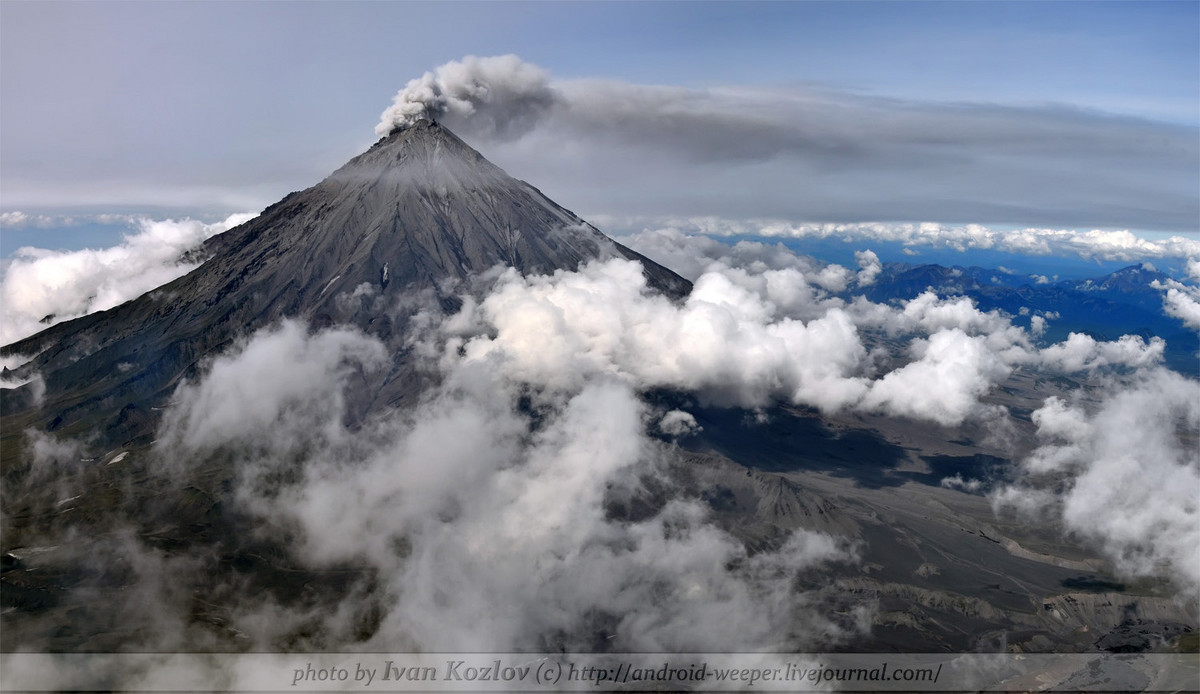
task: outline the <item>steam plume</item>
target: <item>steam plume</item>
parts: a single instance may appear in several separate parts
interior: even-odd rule
[[[491,57],[466,56],[462,61],[451,61],[409,82],[394,98],[392,106],[385,110],[375,130],[381,138],[396,129],[408,126],[422,119],[444,121],[453,128],[473,134],[501,139],[517,137],[529,131],[543,115],[561,101],[560,94],[550,86],[549,73],[510,54]]]

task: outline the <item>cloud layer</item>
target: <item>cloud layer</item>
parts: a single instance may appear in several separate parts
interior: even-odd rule
[[[135,221],[136,232],[126,236],[120,245],[104,249],[86,249],[74,251],[57,251],[28,247],[19,248],[6,264],[0,284],[1,309],[0,344],[7,344],[35,333],[54,323],[114,307],[185,274],[197,265],[182,260],[183,254],[210,237],[249,220],[254,214],[235,214],[218,223],[206,224],[192,220],[155,220],[140,218]]]
[[[612,648],[633,651],[809,647],[853,634],[862,616],[835,618],[816,589],[797,591],[795,581],[856,558],[855,547],[836,537],[800,529],[772,550],[754,555],[711,519],[706,505],[668,493],[635,519],[613,511],[647,502],[649,488],[671,489],[672,448],[655,438],[694,432],[696,420],[684,410],[656,411],[641,396],[665,387],[717,405],[757,408],[783,400],[823,410],[885,414],[951,428],[972,420],[1002,439],[1011,428],[1009,412],[986,399],[1015,369],[1106,379],[1109,398],[1092,416],[1052,398],[1033,417],[1044,445],[1023,463],[1030,475],[1012,498],[1033,494],[1071,531],[1104,552],[1126,573],[1169,576],[1191,591],[1196,509],[1179,490],[1194,489],[1197,461],[1186,452],[1187,437],[1200,428],[1200,385],[1160,368],[1163,341],[1130,336],[1104,343],[1080,334],[1044,347],[1003,313],[981,311],[965,298],[941,298],[929,292],[895,306],[837,298],[826,287],[851,287],[861,275],[754,242],[728,247],[704,239],[670,236],[658,241],[702,267],[691,296],[677,304],[647,290],[638,264],[615,259],[544,277],[504,272],[453,316],[430,315],[415,347],[442,379],[411,412],[387,412],[356,431],[347,428],[344,396],[387,370],[387,351],[376,339],[346,329],[311,333],[295,322],[257,335],[247,345],[215,362],[204,380],[180,389],[159,438],[163,459],[186,461],[225,450],[240,460],[235,491],[241,510],[256,517],[267,535],[286,539],[297,560],[314,569],[365,564],[380,578],[335,609],[313,614],[267,605],[248,611],[240,628],[271,647],[308,620],[317,619],[328,642],[353,643],[367,604],[383,611],[365,648],[480,649]],[[1043,486],[1038,475],[1067,472],[1073,484]]]
[[[1200,331],[1200,253],[1193,257],[1189,257],[1186,266],[1187,273],[1194,284],[1189,285],[1175,280],[1156,281],[1151,285],[1164,292],[1163,301],[1165,311],[1170,315],[1177,317],[1187,326]]]
[[[1033,417],[1046,444],[1024,462],[1032,474],[1058,473],[1053,485],[1034,475],[1030,486],[1045,510],[1057,509],[1064,526],[1104,552],[1126,574],[1170,576],[1191,593],[1199,587],[1194,550],[1198,519],[1194,496],[1200,464],[1195,452],[1200,428],[1200,384],[1160,367],[1165,342],[1128,335],[1107,343],[1079,333],[1045,347],[1002,312],[981,312],[968,298],[941,298],[929,292],[895,306],[832,297],[815,279],[852,276],[763,244],[742,242],[731,248],[707,240],[668,234],[646,243],[692,261],[682,265],[700,270],[693,293],[679,306],[646,292],[636,268],[622,261],[598,263],[551,277],[502,276],[490,294],[455,317],[457,329],[473,324],[475,335],[450,337],[445,354],[550,389],[572,389],[594,377],[614,378],[639,388],[680,388],[712,403],[758,408],[777,399],[816,407],[828,413],[852,409],[953,427],[975,419],[1003,439],[1010,414],[985,400],[1017,368],[1096,381],[1106,395],[1098,407],[1050,399]],[[881,349],[878,337],[905,345],[900,352]]]
[[[1079,257],[1088,260],[1132,262],[1160,258],[1200,258],[1200,240],[1184,236],[1173,236],[1166,239],[1148,239],[1124,230],[1098,230],[1082,231],[1034,228],[1001,230],[975,224],[957,226],[935,223],[881,223],[835,224],[795,223],[784,220],[738,220],[710,217],[670,219],[602,218],[595,221],[624,228],[669,229],[689,234],[701,234],[714,237],[749,236],[788,239],[834,240],[862,244],[875,242],[896,243],[912,249],[928,248],[939,249],[994,251],[1033,256]]]
[[[851,546],[828,535],[799,529],[774,551],[753,554],[710,520],[704,506],[687,499],[666,500],[645,518],[626,518],[610,510],[644,493],[645,480],[663,479],[672,450],[648,435],[658,419],[627,382],[596,376],[554,393],[533,394],[532,406],[521,407],[522,383],[465,359],[446,365],[444,383],[411,412],[388,412],[361,431],[346,428],[344,394],[385,363],[383,345],[374,338],[344,329],[312,334],[298,323],[285,323],[217,360],[201,382],[181,388],[160,436],[159,453],[165,461],[186,461],[224,450],[239,460],[234,490],[239,509],[259,521],[259,536],[285,539],[296,560],[316,570],[348,565],[373,568],[378,579],[350,592],[342,605],[323,607],[316,615],[270,603],[242,609],[236,625],[262,648],[274,648],[315,617],[321,628],[307,647],[345,646],[360,639],[363,606],[377,605],[383,611],[361,648],[443,651],[594,650],[601,647],[633,652],[724,649],[735,643],[749,648],[805,648],[840,637],[846,627],[817,609],[814,598],[795,589],[794,577],[827,564],[854,560]],[[190,470],[176,462],[170,475],[186,481]]]
[[[871,600],[833,606],[823,576],[857,562],[862,547],[835,535],[801,528],[754,552],[701,501],[681,492],[675,476],[681,462],[670,440],[697,432],[696,418],[684,409],[656,407],[645,395],[662,387],[711,405],[759,408],[785,401],[837,412],[882,414],[949,428],[969,423],[1002,439],[1013,429],[1012,414],[989,399],[1017,369],[1102,383],[1103,399],[1092,403],[1085,392],[1047,399],[1033,415],[1039,446],[1022,460],[1019,482],[997,493],[997,506],[1052,519],[1111,558],[1128,575],[1167,576],[1187,592],[1195,589],[1197,461],[1193,451],[1200,424],[1200,385],[1160,368],[1163,341],[1130,336],[1106,343],[1081,334],[1046,346],[1002,312],[981,312],[969,299],[924,293],[906,302],[879,304],[838,294],[869,282],[878,259],[861,252],[857,271],[795,255],[782,247],[744,241],[733,246],[665,231],[640,239],[696,278],[693,294],[677,303],[649,291],[637,264],[616,259],[542,277],[500,271],[481,280],[454,316],[431,312],[415,319],[406,346],[437,379],[416,408],[382,411],[352,425],[351,400],[391,371],[394,346],[350,328],[313,329],[291,321],[246,338],[175,393],[151,454],[154,480],[180,491],[202,487],[214,461],[235,461],[225,512],[246,519],[236,543],[268,543],[302,569],[356,576],[329,600],[297,601],[247,587],[244,575],[219,586],[194,584],[214,560],[202,550],[167,556],[121,526],[104,535],[114,565],[135,567],[127,624],[147,640],[128,647],[197,647],[214,638],[193,624],[190,588],[201,588],[228,604],[218,619],[250,649],[687,651],[820,649],[859,633],[870,623]],[[79,445],[32,433],[38,493],[69,504],[78,493]],[[946,481],[972,492],[983,484],[960,476]]]
[[[1030,517],[1049,513],[1060,517],[1071,532],[1102,547],[1127,577],[1166,576],[1173,577],[1193,600],[1200,597],[1200,503],[1195,490],[1200,489],[1200,458],[1197,435],[1200,431],[1200,384],[1165,369],[1150,369],[1128,384],[1112,385],[1097,407],[1052,396],[1032,415],[1041,445],[1022,463],[1026,476],[1021,484],[1004,489],[994,496],[999,508],[1014,508]]]
[[[1127,336],[1115,342],[1099,342],[1083,334],[1072,334],[1066,342],[1040,348],[1004,314],[979,311],[968,298],[942,299],[928,291],[896,309],[858,299],[848,304],[807,283],[804,274],[794,269],[750,271],[722,267],[702,273],[682,307],[646,292],[640,269],[632,262],[615,260],[552,276],[523,278],[508,272],[491,295],[456,318],[461,324],[477,324],[480,334],[452,346],[471,360],[508,371],[517,378],[552,388],[569,388],[602,373],[646,387],[673,387],[695,392],[714,403],[754,408],[768,405],[776,398],[833,412],[851,408],[955,426],[979,411],[979,399],[1020,365],[1072,373],[1120,365],[1140,367],[1161,361],[1163,340]],[[881,373],[867,346],[873,333],[907,341],[907,353],[893,355],[893,369]]]
[[[1120,229],[1195,232],[1200,213],[1197,128],[1064,105],[1011,105],[878,97],[844,88],[796,85],[732,86],[711,83],[685,87],[599,79],[555,78],[542,68],[510,55],[453,60],[407,83],[382,119],[379,134],[422,114],[438,116],[497,163],[519,177],[544,187],[550,197],[596,221],[601,216],[785,220],[789,223],[935,222],[955,228],[970,224],[1048,229]],[[124,210],[166,205],[196,214],[266,207],[290,191],[310,185],[368,144],[337,124],[347,112],[374,119],[387,95],[416,73],[404,68],[403,79],[368,98],[360,81],[324,79],[324,88],[342,91],[342,116],[317,118],[307,91],[294,92],[296,103],[275,103],[275,115],[250,114],[257,127],[204,124],[210,140],[189,142],[158,133],[150,120],[118,137],[97,138],[75,131],[33,129],[43,147],[18,147],[21,156],[6,158],[4,211],[96,208]],[[174,121],[205,119],[213,100],[184,109],[173,99]],[[777,74],[742,74],[741,80],[778,79]],[[116,120],[100,130],[121,130]],[[149,146],[148,131],[162,140]],[[284,113],[290,129],[277,127]]]
[[[511,55],[449,62],[408,85],[384,115],[378,134],[420,116],[444,117],[452,127],[488,145],[486,152],[508,168],[537,181],[570,181],[575,195],[550,194],[590,213],[659,214],[715,215],[729,219],[762,218],[843,222],[933,220],[944,222],[1193,230],[1200,211],[1199,136],[1194,128],[1105,115],[1062,106],[1032,107],[914,102],[830,90],[738,87],[681,88],[604,80],[551,80],[543,69]],[[1046,233],[1013,236],[1013,243],[1074,245],[1080,242]],[[1086,248],[1126,245],[1123,239],[1082,240]],[[630,171],[639,171],[636,192],[628,186]],[[957,227],[976,237],[976,228]]]

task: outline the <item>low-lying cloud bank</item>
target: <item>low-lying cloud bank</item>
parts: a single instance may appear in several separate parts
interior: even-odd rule
[[[1021,464],[1025,474],[1022,482],[999,491],[992,498],[999,509],[1013,509],[1031,518],[1050,516],[1061,519],[1072,534],[1099,545],[1123,574],[1133,577],[1166,576],[1175,580],[1193,601],[1200,596],[1200,451],[1200,384],[1166,369],[1149,369],[1124,384],[1112,384],[1097,407],[1052,396],[1032,415],[1041,445]]]
[[[421,117],[439,118],[469,139],[489,144],[487,155],[532,181],[571,181],[578,195],[550,194],[577,209],[621,210],[634,214],[717,215],[735,220],[759,216],[854,223],[869,220],[934,220],[1053,227],[1108,227],[1194,231],[1200,212],[1200,175],[1194,163],[1200,154],[1200,135],[1195,128],[1110,115],[1064,106],[1029,107],[907,101],[825,89],[745,87],[684,88],[592,79],[555,80],[537,66],[510,55],[452,61],[407,84],[382,116],[376,132],[381,135]],[[628,190],[631,170],[641,179],[636,193]]]
[[[829,288],[854,287],[875,264],[865,253],[858,273],[757,243],[728,246],[677,235],[664,240],[703,269],[690,296],[678,304],[648,290],[638,264],[615,259],[544,277],[505,272],[454,315],[430,319],[410,343],[442,380],[413,411],[388,413],[353,431],[345,426],[345,395],[387,371],[387,349],[374,338],[347,329],[311,333],[295,322],[258,334],[241,350],[217,360],[201,382],[181,388],[156,444],[166,460],[193,460],[226,449],[239,458],[236,499],[270,537],[286,538],[297,560],[310,567],[368,566],[377,578],[335,609],[302,613],[269,604],[247,611],[238,627],[268,648],[315,618],[322,626],[317,645],[356,642],[369,604],[377,612],[365,648],[702,650],[815,647],[857,632],[867,613],[835,618],[819,589],[797,589],[797,580],[856,558],[855,546],[823,533],[800,529],[771,551],[754,554],[713,522],[704,503],[666,494],[637,517],[613,511],[646,502],[649,488],[669,489],[672,448],[654,435],[670,427],[689,433],[685,410],[657,411],[640,396],[659,387],[685,392],[705,403],[753,408],[784,401],[835,411],[880,413],[952,428],[973,419],[1003,436],[1011,415],[985,398],[1017,368],[1102,380],[1105,397],[1098,405],[1050,398],[1033,417],[1043,444],[1023,461],[1021,482],[997,494],[1010,506],[1037,505],[1112,560],[1124,575],[1168,576],[1189,596],[1200,584],[1195,566],[1197,507],[1192,497],[1200,467],[1192,447],[1200,426],[1200,384],[1161,368],[1162,340],[1129,336],[1105,343],[1080,334],[1044,347],[1005,314],[979,311],[969,300],[925,294],[893,306],[836,298]]]
[[[121,244],[110,248],[57,251],[28,247],[19,248],[7,263],[0,281],[0,344],[8,344],[33,334],[55,323],[114,307],[179,277],[196,267],[196,263],[182,262],[181,257],[206,239],[251,219],[255,214],[234,214],[219,222],[208,224],[193,220],[155,220],[140,218],[133,222],[137,231],[126,236]]]
[[[894,306],[834,297],[825,289],[859,281],[873,262],[863,255],[861,272],[819,264],[776,247],[744,241],[731,248],[707,239],[668,234],[658,239],[659,248],[698,272],[693,293],[679,305],[646,291],[638,266],[621,260],[598,263],[548,277],[524,277],[507,272],[480,302],[469,301],[451,321],[442,362],[472,364],[548,390],[574,391],[596,378],[614,379],[640,390],[663,387],[687,391],[708,402],[754,408],[780,400],[816,407],[827,413],[849,410],[883,414],[952,427],[976,419],[1002,438],[1011,415],[984,398],[1017,369],[1074,376],[1098,386],[1103,398],[1095,405],[1081,389],[1073,406],[1051,397],[1033,419],[1046,443],[1022,463],[1032,475],[1005,498],[1016,499],[1026,492],[1048,495],[1066,528],[1107,554],[1123,574],[1167,576],[1193,596],[1200,586],[1194,542],[1200,523],[1194,492],[1200,479],[1200,384],[1160,366],[1165,342],[1128,335],[1107,343],[1076,332],[1060,343],[1045,345],[1003,313],[979,311],[968,298],[942,298],[928,292]],[[883,348],[880,337],[901,345],[898,352]],[[1044,483],[1047,472],[1059,473],[1053,485]]]
[[[836,240],[854,244],[897,243],[909,248],[951,249],[959,252],[978,251],[996,251],[1033,256],[1079,257],[1085,260],[1133,262],[1164,258],[1183,259],[1200,257],[1200,240],[1183,236],[1174,236],[1164,239],[1145,238],[1126,230],[1097,230],[1084,231],[1034,228],[1003,230],[977,224],[951,225],[936,223],[869,223],[841,224],[797,223],[784,220],[738,220],[713,217],[640,219],[611,217],[593,220],[604,226],[606,222],[622,228],[640,227],[646,230],[672,230],[687,234],[700,234],[713,237],[748,236],[789,239]]]
[[[851,302],[830,296],[795,267],[751,269],[712,266],[696,280],[693,291],[681,306],[648,291],[638,264],[618,259],[547,277],[522,277],[511,270],[501,277],[494,291],[478,304],[469,301],[454,321],[479,333],[453,342],[466,359],[510,372],[517,379],[550,388],[569,389],[600,375],[617,378],[642,388],[669,387],[693,392],[716,404],[755,408],[779,400],[816,407],[830,413],[852,408],[954,426],[981,412],[980,397],[1020,366],[1071,372],[1121,365],[1134,368],[1160,362],[1165,344],[1161,339],[1127,336],[1116,342],[1098,342],[1082,333],[1045,348],[1036,347],[1028,333],[999,312],[981,312],[967,298],[941,299],[929,291],[895,308],[857,298]],[[902,339],[908,346],[903,354],[872,353],[864,333]]]
[[[105,225],[114,224],[123,224],[136,225],[141,218],[135,215],[113,214],[63,215],[52,215],[36,213],[27,213],[19,210],[0,213],[0,228],[20,229],[31,228],[57,228],[73,226],[86,223]]]
[[[126,220],[138,230],[112,248],[57,251],[30,247],[18,248],[0,276],[0,344],[8,344],[62,321],[117,306],[194,269],[195,263],[179,262],[182,255],[206,239],[249,220],[255,215],[241,212],[216,223],[132,218]],[[1200,241],[1183,238],[1150,241],[1125,232],[1075,232],[1051,230],[997,231],[978,226],[948,227],[941,225],[793,225],[783,222],[742,223],[716,219],[662,220],[664,225],[621,238],[624,243],[691,279],[697,279],[711,261],[721,258],[732,267],[741,262],[770,262],[769,258],[743,258],[740,244],[732,249],[717,239],[735,234],[787,238],[831,238],[868,245],[873,241],[896,241],[912,246],[950,247],[960,250],[998,250],[1029,254],[1077,255],[1089,259],[1130,261],[1164,258],[1191,258],[1188,268],[1200,268]],[[835,264],[826,266],[781,250],[776,269],[790,266],[804,272],[807,284],[833,292],[870,285],[883,267],[877,256],[869,250],[855,253],[860,266],[855,273]],[[1164,293],[1164,310],[1200,330],[1200,294],[1196,285],[1171,280],[1159,287]],[[50,218],[25,215],[19,220],[5,213],[15,224],[34,225],[51,222]],[[52,223],[59,227],[69,221],[55,216]],[[126,218],[111,215],[108,221],[114,223]],[[1193,282],[1200,281],[1200,270],[1194,271]],[[678,245],[687,237],[687,248]]]
[[[1088,380],[1104,394],[1049,398],[1033,416],[1041,445],[1020,463],[1024,476],[995,496],[1001,510],[1055,520],[1112,559],[1124,575],[1168,577],[1190,598],[1197,589],[1196,431],[1200,430],[1200,384],[1161,368],[1163,340],[1129,336],[1105,342],[1080,334],[1048,346],[1004,313],[981,311],[966,298],[926,294],[888,306],[853,296],[853,289],[873,282],[879,259],[863,251],[857,269],[822,264],[776,246],[747,242],[728,247],[711,239],[666,232],[645,240],[696,280],[692,295],[676,303],[649,290],[638,264],[614,259],[544,277],[499,271],[454,314],[419,316],[405,346],[439,379],[414,409],[377,412],[367,421],[349,425],[352,399],[388,374],[396,347],[347,327],[315,331],[295,321],[260,332],[212,362],[203,376],[177,390],[151,453],[156,474],[182,490],[211,472],[197,461],[236,461],[227,512],[250,519],[242,538],[284,548],[289,563],[323,574],[356,576],[329,600],[285,600],[236,576],[221,594],[231,607],[216,620],[251,649],[685,651],[821,649],[862,632],[871,621],[869,600],[848,611],[821,587],[824,573],[856,562],[862,547],[830,534],[799,528],[774,545],[754,553],[699,500],[679,493],[671,476],[679,451],[663,438],[697,431],[687,406],[660,409],[643,396],[658,389],[677,390],[702,403],[753,408],[786,401],[834,412],[878,413],[948,428],[975,422],[1003,438],[1012,429],[1011,413],[987,399],[1018,368]],[[189,589],[213,559],[202,552],[170,557],[116,531],[103,540],[144,583],[125,613],[128,624],[146,628],[144,647],[206,643]],[[45,437],[38,439],[41,470],[78,466],[79,448]],[[76,493],[68,484],[54,492],[69,504]]]
[[[444,361],[444,381],[412,412],[388,412],[359,430],[345,427],[345,394],[387,369],[386,350],[376,338],[340,328],[312,334],[299,323],[287,322],[217,360],[201,382],[181,388],[160,434],[158,451],[164,461],[191,461],[226,450],[238,458],[235,498],[240,509],[259,521],[259,536],[285,538],[297,562],[317,570],[349,565],[372,570],[377,578],[350,591],[343,603],[307,611],[266,603],[239,609],[235,626],[262,648],[276,648],[305,626],[320,625],[299,647],[354,646],[384,650],[469,651],[537,650],[702,651],[738,647],[774,649],[814,648],[858,628],[823,613],[815,596],[795,589],[795,576],[854,559],[853,547],[826,534],[798,530],[776,550],[751,555],[739,541],[712,523],[703,505],[683,498],[667,499],[643,517],[626,517],[611,510],[646,494],[644,484],[663,477],[672,449],[649,435],[664,416],[643,403],[630,383],[596,374],[557,390],[533,390],[511,370],[497,371],[470,358]],[[187,480],[187,464],[176,463],[170,475]]]

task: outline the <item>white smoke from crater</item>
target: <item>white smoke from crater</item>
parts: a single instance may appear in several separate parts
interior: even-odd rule
[[[1153,242],[1122,228],[1194,228],[1197,142],[1194,129],[1079,110],[994,104],[956,104],[875,97],[830,88],[712,85],[685,87],[596,79],[552,80],[542,68],[509,55],[451,61],[406,84],[375,128],[380,137],[422,118],[438,119],[461,134],[488,141],[490,158],[529,177],[575,187],[574,199],[593,209],[611,210],[616,199],[624,213],[659,219],[713,215],[778,236],[857,237],[861,241],[1003,250],[1026,254],[1076,254],[1083,257],[1140,259],[1196,253],[1198,242],[1183,235]],[[995,219],[1023,228],[1003,231],[974,224],[872,224],[876,219]],[[1080,170],[1080,162],[1087,162],[1086,173],[1065,180],[1055,172]],[[964,171],[962,160],[977,164]],[[1144,147],[1152,139],[1163,146]]]
[[[560,103],[562,98],[549,82],[549,73],[510,54],[491,57],[466,56],[460,61],[451,61],[411,81],[394,97],[392,105],[384,111],[374,132],[382,138],[396,129],[406,127],[422,119],[438,121],[464,133],[490,138],[503,139],[518,137],[526,133],[550,110]]]

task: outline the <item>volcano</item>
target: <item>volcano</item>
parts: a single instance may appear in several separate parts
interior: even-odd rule
[[[438,402],[438,376],[422,371],[415,340],[435,320],[481,294],[499,266],[534,275],[574,270],[593,260],[621,258],[640,262],[648,290],[678,300],[690,294],[689,281],[612,240],[526,183],[510,177],[441,125],[425,119],[393,131],[319,183],[284,199],[192,252],[196,270],[121,306],[62,323],[0,350],[25,362],[4,376],[30,382],[3,390],[0,459],[3,540],[0,576],[0,652],[49,651],[336,649],[352,643],[413,650],[418,626],[441,639],[441,624],[457,614],[472,637],[498,596],[526,597],[493,615],[493,624],[528,621],[528,634],[500,633],[500,652],[598,651],[643,643],[644,609],[678,610],[686,635],[723,648],[742,647],[735,639],[713,642],[693,618],[737,623],[741,610],[708,611],[709,597],[766,595],[760,616],[778,612],[799,639],[811,614],[778,608],[765,578],[831,616],[819,636],[847,634],[835,648],[882,652],[986,651],[1002,644],[1014,651],[1141,649],[1195,630],[1195,621],[1156,583],[1125,585],[1096,553],[1061,540],[1057,531],[996,517],[986,492],[951,489],[950,479],[1000,485],[1011,462],[996,456],[985,422],[949,429],[859,411],[829,414],[780,402],[751,411],[706,402],[685,389],[657,385],[629,395],[607,381],[567,399],[518,384],[497,396],[499,415],[471,400]],[[210,363],[285,320],[301,337],[320,339],[328,326],[353,326],[389,356],[333,389],[318,381],[299,403],[279,404],[282,415],[205,450],[170,444],[170,413],[186,408],[187,383],[212,381]],[[1048,392],[1037,375],[1018,373],[988,403],[1027,413],[1014,431],[1032,432],[1030,413]],[[799,530],[820,532],[841,559],[789,574]],[[315,561],[298,531],[330,527]],[[692,433],[677,438],[662,425],[670,414],[689,415]],[[243,417],[261,402],[238,409],[223,391],[210,408]],[[249,367],[235,385],[254,395],[261,384]],[[917,268],[919,277],[959,276],[948,269]],[[279,510],[307,508],[309,526]],[[901,275],[881,292],[905,290],[908,275]],[[626,428],[596,431],[618,415]],[[606,459],[610,447],[629,461]]]
[[[286,317],[302,318],[315,327],[349,323],[388,342],[403,333],[406,316],[372,310],[372,302],[347,300],[348,295],[422,296],[451,311],[458,301],[454,291],[464,280],[497,266],[510,266],[525,274],[572,270],[590,260],[621,257],[641,262],[649,286],[677,298],[691,290],[689,281],[617,243],[522,180],[512,178],[440,124],[423,119],[389,134],[313,187],[287,195],[256,218],[210,239],[194,254],[206,261],[191,273],[123,305],[57,325],[0,350],[4,356],[34,355],[11,375],[19,378],[39,374],[43,381],[7,393],[3,403],[7,456],[24,428],[31,426],[64,434],[101,433],[104,445],[117,445],[152,436],[156,409],[164,405],[181,379],[195,376],[203,360],[229,347],[238,338]],[[374,403],[405,401],[419,390],[400,350],[391,376],[364,397],[359,409],[368,411]]]

